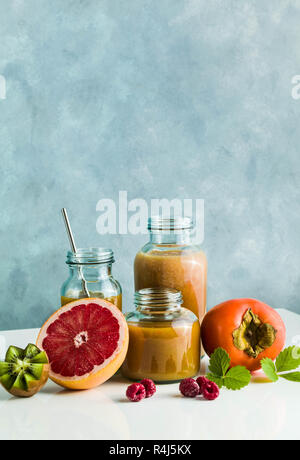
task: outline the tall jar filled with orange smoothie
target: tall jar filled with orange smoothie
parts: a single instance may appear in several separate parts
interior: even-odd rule
[[[122,311],[122,292],[120,284],[112,275],[112,265],[114,262],[114,255],[112,249],[100,248],[85,248],[78,249],[76,253],[69,251],[67,254],[67,264],[69,268],[69,277],[63,284],[61,291],[61,305],[64,305],[75,300],[86,297],[86,295],[83,291],[82,276],[86,283],[86,287],[91,297],[102,298],[107,300],[114,304]]]
[[[193,244],[191,238],[194,228],[193,222],[191,218],[175,218],[151,217],[148,222],[148,228],[150,235],[150,241],[136,254],[134,265],[135,287],[136,291],[146,288],[153,287],[168,287],[181,291],[183,299],[183,307],[189,309],[198,317],[201,322],[206,312],[206,298],[207,264],[206,256],[199,246]]]

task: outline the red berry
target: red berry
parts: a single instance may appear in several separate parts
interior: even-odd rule
[[[148,379],[144,379],[139,383],[142,384],[144,386],[146,393],[146,398],[148,398],[154,395],[156,391],[156,387],[153,381],[154,380]]]
[[[215,400],[219,395],[219,387],[215,383],[208,380],[202,388],[202,393],[204,398],[208,400]]]
[[[129,400],[135,402],[137,402],[145,398],[146,396],[146,392],[145,388],[142,384],[138,383],[133,383],[127,388],[126,395]]]
[[[199,395],[202,395],[203,391],[203,387],[205,386],[207,382],[209,382],[207,378],[203,376],[199,376],[196,380],[199,386]]]
[[[185,378],[187,379],[183,379],[180,383],[179,389],[183,396],[190,397],[196,397],[199,393],[199,386],[197,382],[192,378]]]

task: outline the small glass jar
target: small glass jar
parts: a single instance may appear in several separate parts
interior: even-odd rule
[[[180,292],[172,289],[158,288],[150,288],[141,290],[135,293],[134,301],[136,309],[132,312],[128,313],[126,317],[129,329],[129,346],[127,356],[122,367],[122,372],[125,377],[134,380],[140,380],[144,378],[149,378],[159,383],[169,383],[197,375],[200,369],[200,326],[198,318],[188,309],[181,307],[182,297]]]
[[[88,297],[84,292],[83,278],[90,297],[102,298],[107,300],[116,305],[122,312],[122,292],[120,284],[112,275],[112,265],[114,261],[114,255],[112,249],[98,248],[79,248],[76,253],[69,251],[67,254],[67,260],[66,262],[69,267],[69,278],[63,284],[61,291],[61,306],[78,299]]]
[[[151,217],[148,222],[148,229],[150,233],[150,240],[136,255],[134,264],[135,286],[136,291],[153,286],[168,287],[181,291],[183,299],[183,306],[191,310],[198,317],[201,322],[206,312],[206,299],[207,265],[206,256],[199,246],[192,244],[191,237],[194,226],[192,219],[177,217],[173,218]]]

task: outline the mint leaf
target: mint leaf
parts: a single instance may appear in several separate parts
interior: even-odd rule
[[[222,387],[224,384],[224,379],[221,377],[215,375],[211,373],[210,373],[206,375],[206,378],[211,381],[217,384],[219,388],[223,388]]]
[[[292,370],[297,369],[300,365],[300,347],[295,346],[291,346],[283,350],[278,356],[276,360],[276,366],[277,372],[289,371]]]
[[[248,369],[247,369],[243,366],[235,366],[229,370],[224,378],[224,384],[226,388],[233,390],[238,390],[248,385],[250,381],[251,377],[251,375]]]
[[[278,380],[279,377],[283,378],[287,380],[296,382],[300,382],[300,372],[294,372],[283,374],[278,374],[278,372],[283,372],[296,369],[300,366],[300,347],[295,346],[291,346],[283,350],[278,356],[276,360],[276,367],[271,359],[267,358],[261,360],[261,365],[264,372],[268,378],[274,382]]]
[[[209,366],[208,368],[210,372],[206,376],[208,380],[215,382],[221,389],[223,385],[224,386],[229,389],[234,390],[238,390],[248,385],[252,376],[246,367],[242,366],[236,366],[230,369],[229,370],[230,362],[230,358],[228,354],[225,350],[221,348],[217,348],[211,356]]]
[[[292,373],[282,374],[281,373],[280,377],[290,381],[296,382],[300,382],[300,372],[290,372]]]
[[[220,377],[224,377],[229,367],[230,363],[230,358],[228,354],[225,350],[221,348],[217,348],[211,356],[208,370],[209,369],[210,373],[215,375],[216,376]]]
[[[278,375],[276,374],[276,370],[274,362],[269,358],[265,358],[261,360],[261,366],[265,374],[271,381],[276,382],[278,379]]]

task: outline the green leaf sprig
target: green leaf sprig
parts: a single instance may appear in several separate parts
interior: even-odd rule
[[[211,381],[215,382],[221,389],[224,385],[227,389],[234,390],[239,390],[249,384],[251,378],[251,374],[247,368],[243,366],[236,366],[229,369],[230,365],[230,358],[227,352],[222,348],[217,348],[211,356],[208,369],[210,370],[206,377]]]
[[[300,382],[300,372],[287,372],[297,369],[300,365],[300,347],[296,346],[292,346],[283,350],[278,356],[275,363],[269,358],[265,358],[261,360],[261,365],[263,370],[265,374],[272,382],[276,382],[279,378],[283,378],[287,380],[296,382]]]
[[[251,375],[248,369],[243,366],[235,366],[230,369],[230,358],[227,352],[222,348],[217,348],[211,356],[208,368],[209,372],[206,376],[208,380],[215,382],[221,389],[224,385],[227,389],[234,390],[239,390],[249,384],[251,379]],[[261,365],[265,374],[271,381],[275,382],[280,378],[295,382],[300,382],[300,372],[294,372],[300,365],[300,347],[296,346],[292,346],[283,350],[278,356],[275,363],[269,358],[265,358],[261,360]]]

